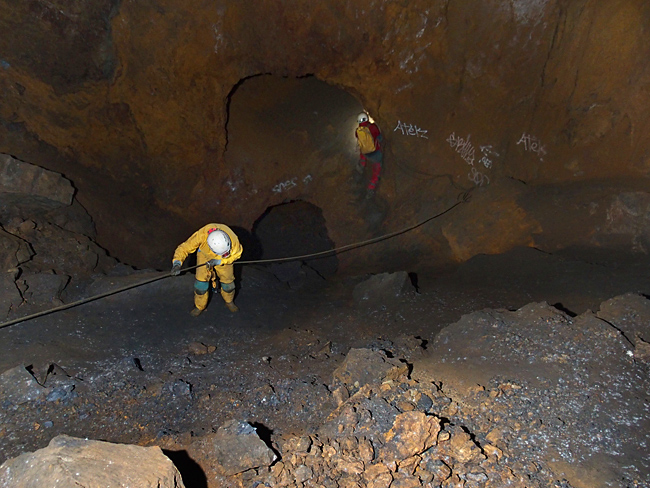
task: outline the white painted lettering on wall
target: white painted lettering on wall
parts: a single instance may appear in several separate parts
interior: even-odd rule
[[[294,178],[287,180],[283,182],[279,183],[272,188],[273,193],[280,193],[284,191],[288,190],[297,186],[297,177],[294,177]]]
[[[537,137],[531,135],[524,132],[521,137],[517,143],[517,145],[522,144],[524,145],[524,150],[530,152],[536,153],[540,160],[543,161],[543,156],[546,155],[546,148]]]
[[[466,139],[461,138],[456,136],[453,132],[446,140],[450,145],[461,157],[464,160],[469,164],[472,165],[474,164],[475,156],[475,149],[470,141],[471,135],[468,135]]]
[[[219,52],[220,48],[224,43],[224,37],[221,32],[222,28],[222,22],[220,21],[217,23],[212,25],[213,30],[214,34],[214,52],[217,53]]]
[[[413,136],[428,139],[426,135],[428,131],[420,128],[417,125],[402,123],[399,119],[397,125],[393,132],[400,130],[403,135]]]
[[[457,137],[453,132],[446,140],[450,145],[471,168],[468,174],[468,179],[478,186],[486,185],[490,183],[489,177],[474,166],[476,158],[476,150],[471,141],[471,134],[468,134],[466,138]],[[500,156],[490,144],[479,146],[480,156],[477,166],[483,165],[486,169],[490,169],[493,164],[492,158]]]
[[[281,193],[285,191],[289,190],[298,186],[298,182],[299,180],[297,176],[279,183],[272,188],[272,192],[277,193]],[[307,186],[313,179],[312,175],[309,174],[302,178],[302,183]]]
[[[490,181],[488,176],[476,170],[476,169],[473,165],[469,174],[468,172],[468,179],[473,182],[478,186],[488,185]]]
[[[479,161],[485,168],[490,169],[493,163],[492,157],[498,157],[499,155],[492,147],[491,145],[485,145],[479,147],[482,156]]]

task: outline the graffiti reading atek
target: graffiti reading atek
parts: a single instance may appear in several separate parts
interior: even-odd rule
[[[523,144],[525,151],[536,153],[540,160],[543,161],[543,156],[546,155],[546,148],[541,142],[538,138],[527,133],[523,133],[516,145]]]
[[[417,125],[402,123],[399,119],[397,125],[394,132],[399,130],[403,135],[413,136],[428,139],[426,135],[428,131],[420,128]]]

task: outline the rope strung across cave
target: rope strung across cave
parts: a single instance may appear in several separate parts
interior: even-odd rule
[[[459,195],[458,201],[443,211],[401,230],[363,241],[328,250],[305,255],[282,258],[248,261],[238,261],[233,264],[263,264],[284,262],[300,260],[306,260],[333,254],[337,254],[361,247],[376,243],[411,231],[447,213],[457,206],[468,201],[473,188]],[[159,276],[97,295],[19,318],[0,324],[0,329],[19,323],[24,322],[46,315],[68,309],[93,301],[100,299],[167,278],[171,277],[170,272],[164,272]],[[189,267],[182,270],[189,271],[205,265],[205,264]]]

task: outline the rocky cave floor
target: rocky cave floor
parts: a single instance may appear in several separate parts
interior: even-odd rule
[[[366,276],[321,280],[306,269],[290,284],[278,280],[267,268],[243,266],[236,299],[241,311],[231,315],[217,296],[202,316],[191,318],[193,275],[187,273],[0,330],[3,403],[0,413],[0,462],[44,447],[57,435],[161,447],[175,463],[188,487],[238,486],[422,486],[635,487],[650,486],[650,387],[648,372],[650,329],[650,260],[633,256],[582,259],[525,248],[498,256],[479,256],[444,275],[424,270],[411,274],[409,283],[399,289]],[[221,426],[232,420],[250,423],[278,458],[271,463],[233,468],[214,455]],[[151,278],[156,273],[142,271],[106,277],[78,290],[80,298]],[[25,367],[41,385],[25,381]]]

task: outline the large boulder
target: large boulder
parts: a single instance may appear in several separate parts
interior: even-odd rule
[[[0,468],[0,488],[70,487],[75,486],[92,487],[111,487],[136,486],[140,488],[180,488],[184,486],[179,472],[170,460],[164,455],[159,447],[143,447],[76,438],[64,435],[54,437],[47,447],[32,453],[26,453],[5,462]]]
[[[62,294],[67,285],[70,280],[69,276],[52,273],[26,273],[18,278],[18,286],[24,290],[22,294],[24,300],[31,305],[41,307],[53,307],[63,305]]]

